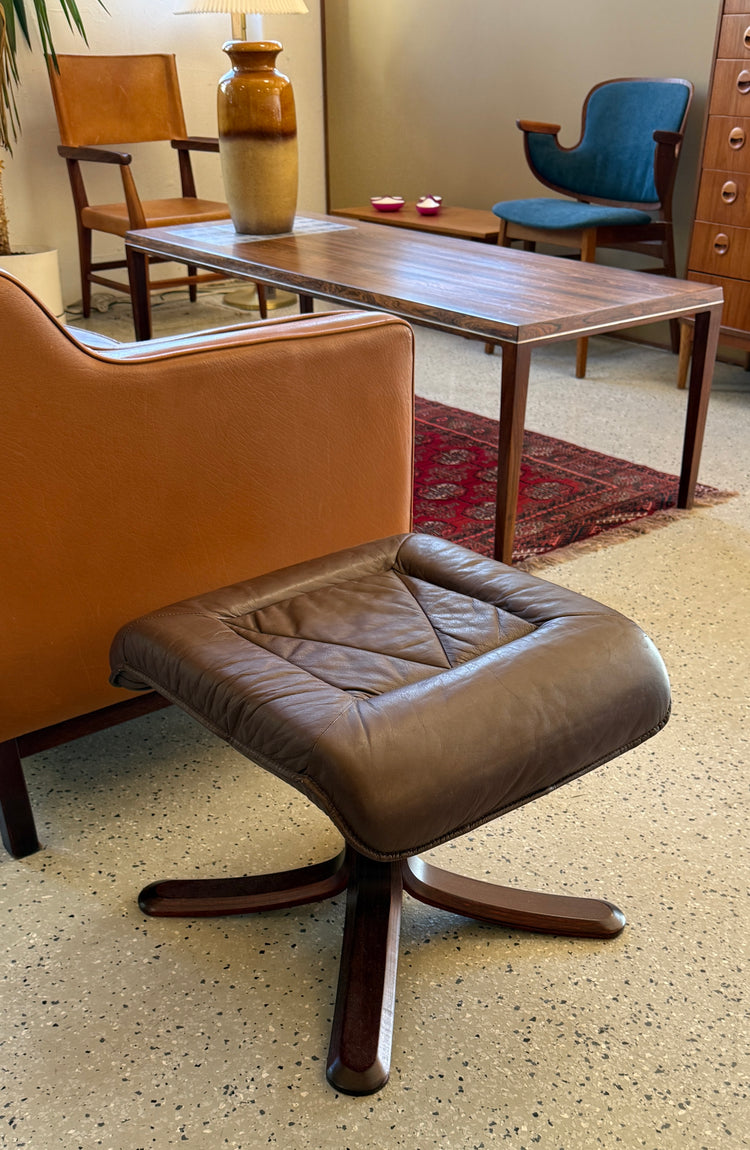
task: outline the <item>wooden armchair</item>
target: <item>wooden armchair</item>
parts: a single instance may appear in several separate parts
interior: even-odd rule
[[[48,70],[61,141],[58,151],[67,164],[75,208],[78,232],[83,316],[90,315],[92,282],[117,291],[129,292],[129,285],[100,273],[127,266],[125,259],[92,261],[92,234],[97,231],[123,237],[128,230],[229,219],[230,214],[226,203],[198,198],[191,162],[191,151],[218,152],[218,139],[187,135],[174,55],[162,54],[115,56],[57,55],[57,65],[48,57]],[[102,146],[117,143],[137,144],[149,141],[170,142],[178,155],[181,194],[176,197],[142,200],[136,185],[130,153]],[[124,201],[99,204],[90,204],[81,165],[91,163],[119,167]],[[196,284],[224,278],[212,273],[198,275],[196,267],[188,265],[187,276],[159,280],[150,286],[160,289],[187,283],[192,301],[196,298]],[[258,296],[261,318],[266,316],[265,291],[259,284]]]
[[[0,350],[5,374],[0,396],[0,455],[4,465],[0,492],[0,534],[4,542],[0,578],[0,830],[7,849],[18,858],[37,849],[38,842],[22,770],[22,757],[162,705],[156,695],[124,697],[108,683],[108,651],[114,633],[129,619],[169,601],[334,551],[410,529],[412,488],[412,332],[405,322],[380,314],[319,314],[131,344],[90,348],[59,324],[15,278],[0,272]]]
[[[491,208],[501,221],[498,242],[505,247],[521,240],[525,249],[534,251],[537,241],[577,249],[581,260],[594,262],[597,248],[619,249],[655,258],[662,266],[648,269],[654,274],[676,275],[672,220],[672,196],[686,120],[694,87],[688,80],[635,78],[610,80],[597,85],[589,92],[583,106],[581,139],[571,149],[560,146],[557,137],[561,125],[518,120],[517,125],[523,133],[526,161],[537,180],[567,199],[546,197],[498,202]],[[586,371],[587,339],[577,341],[576,375],[582,379]],[[679,320],[670,322],[672,349],[676,353],[679,347]]]

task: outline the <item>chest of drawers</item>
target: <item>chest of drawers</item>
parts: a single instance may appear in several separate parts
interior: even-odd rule
[[[702,149],[700,183],[689,250],[687,278],[720,285],[724,292],[721,342],[750,350],[750,0],[724,0],[717,37],[709,95],[707,120]],[[682,365],[680,384],[685,385]]]

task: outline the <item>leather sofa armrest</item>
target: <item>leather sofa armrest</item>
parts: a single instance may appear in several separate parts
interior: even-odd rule
[[[413,449],[413,333],[405,321],[379,313],[318,313],[115,347],[89,347],[47,313],[23,286],[0,272],[0,334],[6,386],[0,390],[0,451],[5,461],[0,503],[0,522],[9,560],[0,566],[0,691],[6,701],[0,715],[0,742],[117,702],[123,696],[108,684],[108,647],[122,623],[158,606],[327,553],[411,529]]]

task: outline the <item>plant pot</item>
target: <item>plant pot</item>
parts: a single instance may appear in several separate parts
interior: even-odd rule
[[[0,268],[13,275],[27,287],[48,309],[58,319],[64,320],[65,312],[63,303],[58,253],[56,249],[31,249],[23,252],[0,256]]]

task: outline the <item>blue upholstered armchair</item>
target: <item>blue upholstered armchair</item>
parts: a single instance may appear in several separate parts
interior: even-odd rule
[[[579,249],[581,260],[594,261],[597,247],[623,249],[654,257],[662,266],[647,269],[674,277],[675,269],[671,200],[686,119],[694,88],[690,82],[682,79],[639,79],[611,79],[592,88],[583,105],[581,138],[573,148],[563,148],[558,142],[559,125],[518,120],[517,124],[523,133],[527,161],[534,175],[549,188],[573,199],[547,197],[499,202],[492,209],[501,221],[498,243],[508,246],[517,239],[532,252],[539,241]],[[580,339],[577,348],[576,376],[585,376],[587,341]],[[672,351],[679,351],[679,323],[671,323]]]

